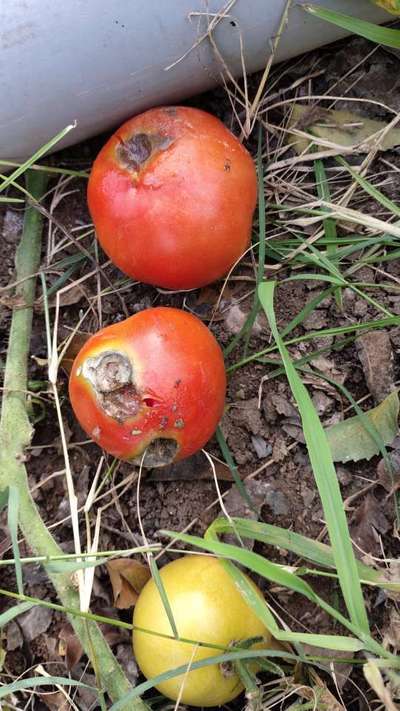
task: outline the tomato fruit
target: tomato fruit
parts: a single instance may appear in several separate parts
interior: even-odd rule
[[[98,238],[105,252],[121,270],[136,280],[170,289],[188,289],[203,286],[224,276],[249,245],[253,212],[256,204],[257,183],[255,168],[250,155],[231,132],[215,117],[203,111],[186,107],[164,107],[150,110],[131,119],[116,131],[100,152],[93,165],[88,186],[88,203]]]
[[[240,594],[231,577],[219,560],[210,556],[187,555],[168,564],[161,569],[160,575],[174,617],[179,637],[213,644],[228,650],[231,645],[253,637],[262,637],[263,641],[255,647],[271,647],[271,635]],[[133,647],[136,660],[143,674],[149,679],[180,666],[221,654],[223,650],[198,646],[157,636],[159,634],[172,635],[171,627],[155,581],[151,578],[143,588],[136,603],[133,618]],[[214,706],[224,704],[236,697],[244,688],[233,668],[224,668],[216,664],[189,671],[185,679],[183,675],[162,682],[156,687],[168,698],[177,700],[183,684],[182,703],[197,706]],[[142,633],[138,628],[149,630],[157,634]],[[252,584],[262,597],[261,591]]]
[[[144,464],[149,467],[162,466],[187,457],[205,445],[215,430],[223,411],[226,385],[226,378],[222,352],[213,335],[197,317],[178,309],[159,307],[142,311],[124,321],[107,327],[92,336],[84,345],[74,361],[70,377],[69,390],[71,403],[76,416],[85,432],[104,449],[115,457]]]

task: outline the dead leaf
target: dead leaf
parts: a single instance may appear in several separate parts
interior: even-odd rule
[[[70,342],[68,347],[61,361],[60,365],[66,372],[69,375],[72,369],[73,361],[74,363],[75,358],[83,346],[87,341],[90,337],[90,334],[85,333],[77,332],[73,337]]]
[[[375,441],[363,425],[361,420],[358,416],[354,416],[325,429],[332,455],[334,461],[345,462],[352,461],[356,462],[364,459],[369,460],[380,451]],[[379,405],[364,413],[368,419],[378,432],[385,445],[391,444],[399,432],[398,418],[400,406],[398,393],[396,390],[383,400]]]
[[[379,482],[386,490],[390,495],[400,488],[400,451],[395,450],[389,454],[389,459],[391,464],[392,470],[388,471],[386,467],[385,462],[382,458],[378,465],[377,470]]]
[[[109,561],[106,565],[112,586],[113,590],[115,606],[119,609],[126,609],[134,606],[142,589],[151,576],[149,568],[135,559],[123,558]]]
[[[49,627],[51,623],[53,615],[53,611],[46,607],[41,607],[35,606],[27,612],[20,615],[18,619],[19,625],[22,629],[24,637],[27,642],[31,642],[41,634],[45,633]]]
[[[390,528],[390,524],[383,510],[383,506],[387,507],[385,502],[381,503],[373,494],[368,493],[356,511],[354,517],[354,525],[352,528],[352,538],[362,551],[368,554],[378,553],[380,549],[379,544],[378,533],[383,534],[387,533]]]
[[[13,620],[7,626],[7,651],[13,651],[22,647],[23,643],[23,639],[22,635],[21,630],[17,622]]]
[[[306,699],[312,703],[312,707],[316,709],[329,709],[329,711],[346,711],[342,705],[333,695],[329,690],[323,681],[313,669],[310,669],[310,676],[314,686],[299,685],[297,689],[297,694],[301,697]]]
[[[288,399],[285,395],[278,393],[272,393],[269,399],[271,400],[276,410],[279,415],[284,415],[285,417],[296,418],[296,416],[300,422],[300,419],[298,411],[292,403]]]
[[[71,284],[70,288],[61,292],[58,299],[58,303],[60,307],[63,307],[77,304],[82,298],[86,297],[85,291],[81,284],[73,285]],[[42,296],[35,301],[35,312],[43,312],[44,308],[44,301]],[[57,304],[57,293],[55,293],[48,301],[49,308],[55,308]]]
[[[389,621],[387,626],[384,630],[383,637],[383,645],[385,649],[392,648],[393,653],[397,654],[400,650],[400,615],[395,606],[391,606]]]
[[[65,663],[68,670],[71,671],[80,660],[83,653],[83,649],[71,625],[67,624],[61,628],[59,635],[59,655],[65,658]]]
[[[369,153],[379,141],[379,148],[383,151],[391,149],[400,144],[400,129],[393,128],[388,131],[380,141],[376,133],[384,131],[387,126],[386,122],[375,120],[344,110],[331,110],[294,104],[288,126],[289,133],[293,129],[300,130],[337,146],[337,152],[340,153],[342,148],[349,149],[357,153]],[[308,139],[295,134],[290,136],[290,143],[298,154],[306,153],[313,143],[312,138]]]
[[[37,694],[40,699],[50,711],[67,711],[69,704],[68,700],[62,692],[58,691],[57,692],[39,693]]]
[[[376,330],[360,335],[355,341],[358,353],[359,359],[362,365],[368,388],[376,403],[380,402],[395,389],[394,383],[393,362],[393,354],[390,337],[387,331],[380,331]]]

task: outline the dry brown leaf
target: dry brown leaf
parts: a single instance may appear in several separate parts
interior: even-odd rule
[[[77,355],[83,346],[90,337],[90,334],[85,333],[77,332],[73,337],[70,342],[68,347],[61,361],[61,366],[66,372],[69,375],[71,371],[74,360]]]
[[[383,639],[383,645],[387,650],[390,646],[395,654],[400,651],[400,615],[396,608],[393,606],[391,610],[388,624],[384,630]]]
[[[380,550],[378,533],[383,534],[387,533],[390,528],[390,524],[385,514],[387,507],[386,501],[381,502],[372,494],[367,494],[361,504],[357,509],[354,517],[355,525],[352,529],[352,538],[362,551],[368,554],[379,554]]]
[[[124,558],[110,560],[106,565],[113,590],[115,606],[119,609],[126,609],[134,606],[138,598],[140,592],[151,575],[148,567],[134,559]]]
[[[51,711],[67,711],[69,704],[68,700],[62,692],[58,691],[57,692],[39,693],[38,692],[38,696],[42,703]]]
[[[67,624],[61,628],[59,635],[59,649],[58,651],[60,656],[65,657],[65,663],[68,670],[71,671],[81,658],[83,653],[83,649],[76,635],[75,634],[71,625]]]

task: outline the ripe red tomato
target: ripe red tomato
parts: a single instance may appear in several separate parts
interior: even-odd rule
[[[98,238],[105,252],[123,272],[140,281],[171,289],[186,289],[200,287],[224,276],[249,245],[253,212],[256,204],[257,183],[254,164],[248,152],[225,126],[214,116],[196,109],[184,107],[164,107],[150,110],[129,120],[108,141],[95,160],[88,184],[88,202]]]
[[[223,411],[226,385],[226,378],[222,352],[213,335],[198,318],[188,313],[174,308],[158,307],[142,311],[124,321],[107,327],[95,334],[85,343],[74,362],[70,376],[69,391],[73,410],[83,429],[104,449],[116,457],[140,463],[146,449],[143,464],[148,467],[161,466],[185,458],[201,448],[213,434]]]
[[[187,555],[168,564],[161,569],[160,574],[180,638],[218,645],[222,650],[183,642],[158,635],[173,635],[165,608],[154,579],[149,580],[141,592],[135,607],[133,619],[133,647],[137,662],[144,675],[149,679],[178,667],[220,654],[232,645],[254,637],[261,637],[264,641],[252,646],[264,648],[273,646],[271,635],[243,598],[232,579],[219,560],[209,556]],[[227,703],[241,693],[243,685],[235,670],[215,664],[190,671],[186,677],[178,676],[162,682],[156,686],[168,698],[177,700],[183,687],[181,702],[185,704],[208,707]],[[261,591],[253,585],[262,598]],[[149,634],[139,629],[155,632]]]

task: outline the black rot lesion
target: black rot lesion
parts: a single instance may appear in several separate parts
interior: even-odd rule
[[[119,160],[123,165],[132,170],[139,172],[155,153],[165,150],[172,144],[173,140],[170,136],[164,136],[160,134],[154,134],[141,132],[134,135],[130,138],[125,140],[118,136],[119,144],[116,151]]]

